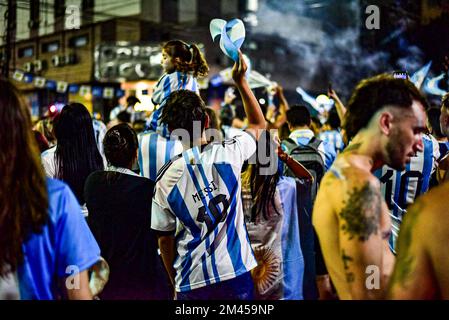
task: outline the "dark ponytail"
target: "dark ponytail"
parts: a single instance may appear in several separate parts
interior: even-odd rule
[[[204,77],[208,75],[209,68],[205,59],[197,45],[193,44],[190,45],[183,41],[179,40],[171,40],[164,44],[162,48],[171,58],[176,70],[182,72],[192,72],[194,77]]]
[[[191,64],[193,73],[194,73],[194,77],[206,77],[208,74],[209,68],[205,59],[199,49],[197,45],[191,43],[190,47],[193,55]]]

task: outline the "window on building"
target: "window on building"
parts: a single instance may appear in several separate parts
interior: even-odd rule
[[[77,36],[70,38],[69,42],[69,46],[73,48],[76,47],[82,47],[87,45],[88,43],[88,35],[80,35],[82,36]]]
[[[44,43],[42,45],[42,52],[55,52],[59,50],[60,45],[59,41],[54,41],[50,42]]]
[[[34,53],[34,47],[32,46],[28,46],[30,47],[24,47],[19,49],[18,52],[18,57],[20,58],[33,57]]]

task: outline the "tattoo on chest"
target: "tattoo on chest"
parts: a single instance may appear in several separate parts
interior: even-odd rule
[[[343,208],[340,213],[340,218],[343,220],[342,231],[349,236],[350,241],[355,237],[360,241],[367,241],[372,234],[376,234],[379,228],[381,211],[381,200],[380,191],[375,188],[368,182],[360,188],[355,188],[349,193],[349,197],[345,203]]]

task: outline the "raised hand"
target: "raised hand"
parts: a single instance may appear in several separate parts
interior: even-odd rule
[[[232,71],[232,77],[236,84],[241,84],[245,78],[245,76],[247,69],[247,65],[243,57],[243,53],[239,50],[239,61],[234,64]]]

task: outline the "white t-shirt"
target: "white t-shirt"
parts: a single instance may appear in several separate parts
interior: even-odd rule
[[[256,142],[252,136],[242,131],[240,135],[231,140],[210,144],[205,148],[195,147],[186,151],[163,169],[163,175],[156,184],[152,208],[151,229],[166,232],[175,232],[177,255],[174,265],[176,271],[175,290],[184,292],[234,278],[253,269],[257,264],[250,243],[244,221],[244,216],[241,198],[241,171],[243,164],[256,152]]]
[[[46,176],[51,177],[49,178],[59,179],[57,175],[57,167],[56,154],[55,154],[57,146],[55,146],[45,151],[41,154],[41,158],[44,169]],[[85,203],[81,205],[80,206],[81,210],[84,216],[88,217],[88,210],[86,205]]]

